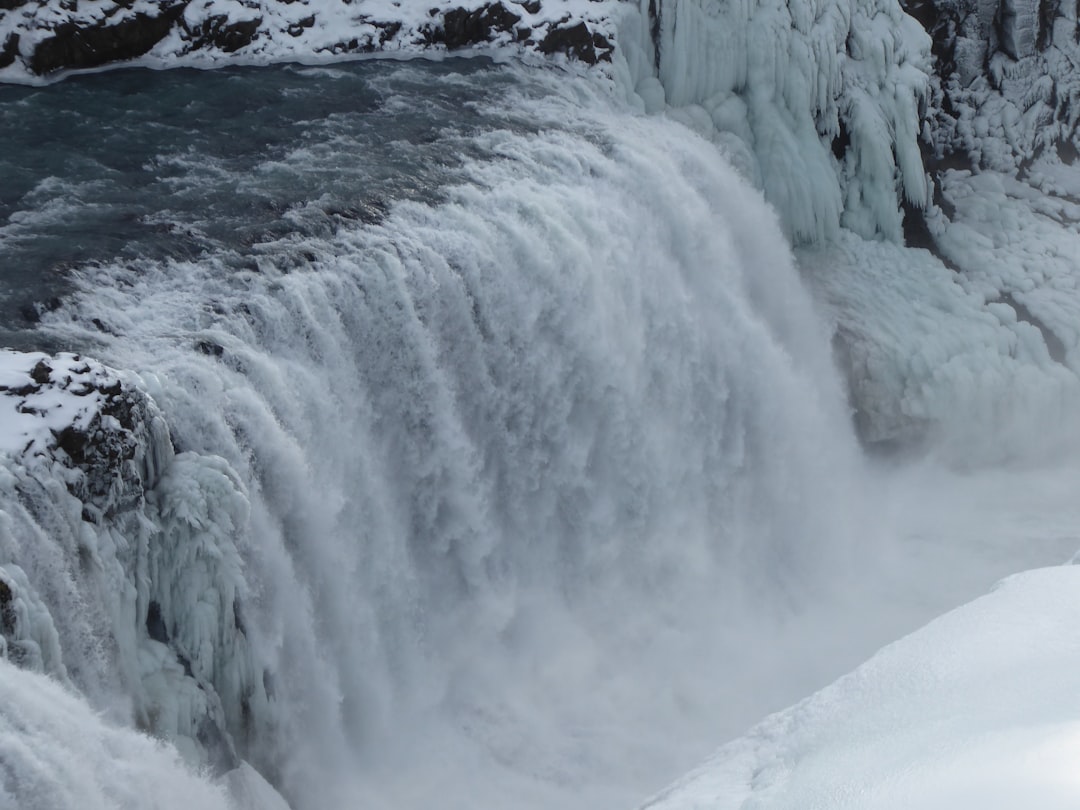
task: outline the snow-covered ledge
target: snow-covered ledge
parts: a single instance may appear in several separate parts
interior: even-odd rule
[[[403,0],[166,0],[69,0],[0,0],[0,81],[37,83],[65,71],[89,69],[129,60],[157,66],[182,64],[206,68],[223,62],[263,64],[276,61],[322,61],[375,52],[403,54],[427,52],[444,53],[473,48],[561,55],[590,64],[610,60],[614,45],[613,0]]]
[[[1080,749],[1080,693],[1075,684],[1080,666],[1080,566],[1063,566],[1024,573],[1005,580],[995,591],[936,620],[924,628],[884,649],[860,668],[792,708],[771,716],[743,737],[721,748],[712,760],[646,805],[647,810],[734,810],[738,808],[858,810],[945,810],[951,808],[1070,810],[1080,805],[1080,784],[1076,764]]]

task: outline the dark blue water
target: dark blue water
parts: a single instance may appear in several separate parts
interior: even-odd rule
[[[379,220],[396,200],[435,200],[471,148],[469,136],[479,129],[509,125],[484,112],[484,101],[505,90],[512,77],[486,60],[450,60],[443,62],[360,62],[328,69],[287,66],[200,71],[127,70],[79,77],[46,88],[0,87],[0,345],[49,348],[31,330],[43,312],[58,305],[74,272],[88,263],[131,263],[140,260],[191,260],[212,252],[228,266],[256,271],[269,255],[281,270],[306,262],[304,252],[281,249],[294,235],[329,235],[344,224]]]

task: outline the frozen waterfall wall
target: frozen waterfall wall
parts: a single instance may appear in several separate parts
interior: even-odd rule
[[[790,235],[798,241],[818,241],[834,235],[841,225],[869,238],[903,239],[903,203],[920,210],[927,202],[927,184],[919,145],[920,127],[929,92],[930,38],[893,0],[789,3],[778,0],[718,3],[707,0],[671,0],[649,3],[642,0],[639,14],[628,18],[619,42],[629,64],[631,80],[650,109],[661,109],[665,102],[700,129],[714,130],[736,165],[764,190],[768,200],[777,208]]]

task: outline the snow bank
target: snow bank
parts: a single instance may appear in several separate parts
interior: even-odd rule
[[[1053,810],[1077,807],[1080,797],[1076,760],[1080,752],[1080,696],[1075,687],[1075,674],[1080,664],[1080,568],[1063,567],[1027,572],[1004,581],[995,591],[942,617],[882,651],[851,674],[790,709],[771,716],[745,736],[721,748],[711,761],[644,806],[653,810],[677,810],[764,807],[774,810],[937,808],[974,807],[995,810],[1025,806]]]
[[[375,52],[397,55],[437,54],[464,49],[562,55],[588,63],[611,59],[618,0],[436,0],[430,2],[377,0],[354,3],[344,0],[264,0],[252,2],[233,0],[137,0],[60,4],[46,0],[9,0],[0,11],[0,81],[36,83],[63,71],[94,68],[131,59],[154,67],[213,67],[228,64],[264,64],[283,61],[324,62]]]

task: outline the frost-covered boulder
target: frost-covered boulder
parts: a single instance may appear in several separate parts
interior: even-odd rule
[[[1076,757],[1080,740],[1080,694],[1074,685],[1080,662],[1080,568],[1070,566],[1029,572],[1008,579],[993,592],[938,619],[922,629],[884,649],[857,670],[795,706],[768,718],[745,736],[721,748],[710,761],[644,806],[652,810],[721,810],[752,807],[773,810],[892,810],[956,808],[1070,810],[1080,804],[1080,781],[1076,777]]]

